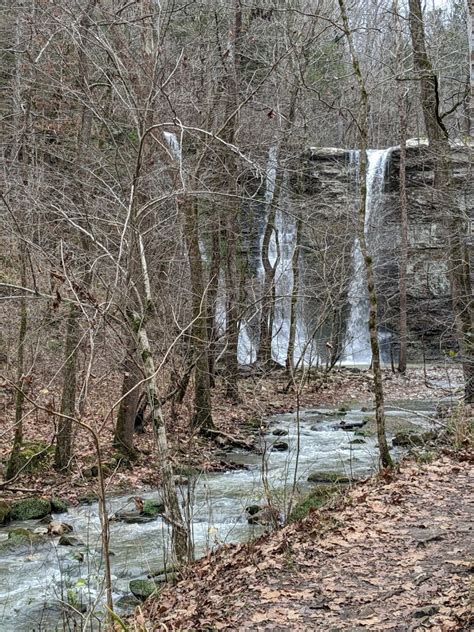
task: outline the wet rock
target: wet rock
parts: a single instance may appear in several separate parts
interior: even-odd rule
[[[189,479],[183,476],[176,476],[174,479],[174,484],[184,486],[189,484]]]
[[[245,508],[248,515],[247,520],[249,524],[279,524],[280,520],[280,515],[279,511],[275,508],[268,505],[251,505]]]
[[[351,422],[349,421],[342,420],[338,426],[336,426],[336,429],[341,429],[348,430],[359,429],[366,425],[367,421],[366,420],[358,421]]]
[[[8,523],[10,519],[10,505],[5,501],[0,501],[0,525],[3,525]]]
[[[83,504],[90,505],[98,501],[98,497],[96,493],[95,492],[91,492],[87,494],[79,497],[78,500],[80,504]]]
[[[164,513],[165,509],[164,503],[160,500],[154,499],[148,499],[143,501],[143,508],[141,512],[143,516],[155,518]]]
[[[47,531],[48,535],[54,536],[61,536],[65,534],[73,531],[73,527],[69,524],[52,521],[48,524]]]
[[[414,432],[398,432],[392,440],[392,445],[398,447],[403,447],[418,446],[423,444],[424,440],[422,435]]]
[[[272,451],[278,451],[280,452],[287,451],[289,447],[288,443],[283,441],[276,441],[271,447]]]
[[[51,505],[50,501],[43,498],[34,497],[14,502],[11,508],[11,518],[15,520],[23,520],[43,518],[51,512]]]
[[[346,484],[351,482],[351,479],[347,475],[332,471],[315,471],[308,476],[307,481],[313,483],[331,483]]]
[[[68,505],[66,501],[60,498],[56,497],[52,497],[50,502],[51,504],[51,511],[54,513],[64,513],[68,511]]]
[[[28,529],[24,528],[17,528],[10,531],[9,530],[7,544],[10,545],[19,545],[26,544],[30,545],[43,539],[41,534],[36,534]]]
[[[74,547],[76,546],[80,546],[84,544],[83,541],[78,538],[74,536],[67,535],[65,534],[60,537],[58,544],[61,546],[70,546]]]
[[[360,437],[354,439],[349,442],[351,445],[364,444],[366,443],[365,439],[364,439]]]
[[[179,569],[178,567],[170,566],[166,568],[160,568],[156,570],[151,571],[147,576],[149,579],[153,579],[155,582],[159,582],[174,581],[177,577]]]
[[[157,586],[154,581],[146,579],[136,579],[129,582],[129,588],[132,594],[140,601],[144,601],[152,594],[157,590]]]
[[[285,430],[281,428],[275,428],[277,429],[273,430],[272,435],[277,436],[284,436],[288,435],[288,431]]]

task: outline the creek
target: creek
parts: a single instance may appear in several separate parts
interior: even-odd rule
[[[250,504],[265,503],[262,479],[263,469],[274,501],[284,508],[294,477],[296,454],[298,450],[298,490],[302,493],[312,486],[306,481],[310,472],[335,472],[356,478],[366,476],[377,469],[377,446],[374,434],[375,424],[372,411],[368,412],[363,403],[352,403],[345,415],[336,409],[305,410],[300,413],[299,433],[295,413],[273,416],[262,439],[263,455],[231,451],[227,458],[244,465],[246,469],[201,475],[179,489],[188,512],[197,558],[224,543],[245,541],[261,533],[263,526],[248,524],[245,509]],[[58,545],[58,538],[44,536],[38,543],[11,548],[2,545],[10,530],[17,527],[41,530],[46,526],[38,521],[13,522],[0,529],[0,619],[2,632],[22,632],[79,629],[100,630],[104,612],[103,566],[101,553],[98,506],[94,503],[70,508],[67,514],[52,516],[55,520],[73,525],[73,535],[84,543],[74,547]],[[169,537],[168,527],[162,518],[144,524],[110,523],[110,541],[114,596],[118,612],[127,611],[125,596],[130,596],[129,581],[135,578],[144,578],[166,566]],[[396,432],[411,430],[423,432],[433,427],[428,417],[433,414],[435,403],[428,401],[397,401],[387,406],[387,434],[392,438]],[[124,508],[130,509],[130,494],[108,498],[109,515]],[[77,627],[73,627],[68,603],[78,610],[88,608],[91,614]],[[339,425],[343,420],[348,424],[364,422],[363,433],[358,429],[346,430]],[[159,490],[139,491],[141,498],[159,498]],[[288,450],[280,452],[270,449],[275,441],[288,443]],[[402,448],[393,448],[395,459],[403,454]],[[277,428],[280,436],[272,434]]]

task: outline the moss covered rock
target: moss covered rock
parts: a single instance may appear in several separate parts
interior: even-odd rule
[[[424,440],[423,436],[417,433],[413,432],[400,432],[395,435],[392,441],[393,446],[403,447],[418,446],[423,444]]]
[[[161,514],[163,514],[165,510],[165,507],[162,501],[153,499],[147,499],[149,500],[144,500],[143,504],[143,508],[141,512],[143,516],[154,518]]]
[[[352,480],[344,474],[338,472],[330,471],[316,471],[311,473],[308,477],[308,482],[315,483],[330,483],[347,484]]]
[[[157,586],[154,581],[146,579],[137,579],[130,581],[129,586],[131,592],[135,597],[141,601],[144,601],[152,594],[157,590]]]
[[[11,508],[11,518],[15,520],[20,520],[37,519],[42,518],[51,513],[51,505],[50,501],[43,498],[33,497],[14,502]]]
[[[308,494],[300,499],[292,510],[287,522],[295,522],[303,519],[313,510],[324,506],[333,495],[338,492],[338,485],[322,485],[317,487]]]
[[[51,504],[51,509],[53,513],[64,513],[68,511],[68,506],[67,502],[60,498],[56,497],[52,497],[50,502]]]
[[[28,442],[23,445],[18,456],[18,465],[22,470],[23,473],[31,473],[41,471],[48,468],[51,465],[54,453],[54,446],[40,442]]]
[[[26,544],[30,545],[31,543],[36,542],[43,539],[41,534],[36,534],[25,528],[18,528],[11,530],[8,534],[8,539],[7,543],[10,545],[19,545]]]
[[[0,525],[2,525],[8,523],[10,519],[10,505],[5,501],[0,501]]]

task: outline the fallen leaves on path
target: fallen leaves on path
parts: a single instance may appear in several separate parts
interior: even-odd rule
[[[209,558],[193,565],[177,585],[166,589],[160,597],[145,604],[145,623],[134,629],[159,630],[256,630],[260,631],[317,630],[332,632],[366,630],[415,631],[429,629],[445,632],[468,629],[468,603],[469,575],[473,568],[469,555],[472,503],[472,462],[455,462],[454,457],[445,456],[430,464],[405,463],[401,473],[390,480],[372,480],[357,486],[340,505],[311,513],[305,520],[244,545],[225,547]]]

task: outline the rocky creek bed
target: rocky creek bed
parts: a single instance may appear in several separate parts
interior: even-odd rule
[[[242,465],[244,469],[189,477],[179,488],[192,530],[196,556],[200,556],[223,543],[247,540],[264,530],[263,522],[282,520],[295,476],[295,465],[298,460],[297,483],[299,493],[306,494],[313,484],[345,483],[368,475],[377,469],[377,451],[374,414],[369,405],[351,403],[350,407],[311,409],[300,412],[298,424],[296,413],[272,416],[262,437],[262,454],[233,451],[227,457]],[[73,528],[64,533],[50,528],[39,518],[24,520],[14,519],[0,528],[0,619],[2,632],[67,629],[67,620],[74,616],[88,619],[89,629],[100,629],[104,612],[103,567],[97,502],[68,508],[67,513],[57,514],[52,506],[53,524],[65,523]],[[119,518],[111,521],[110,530],[114,601],[119,612],[127,612],[154,588],[153,582],[172,580],[174,574],[167,572],[169,529],[160,514],[160,490],[147,489],[140,493],[141,500],[156,508],[147,515],[138,512],[129,494],[108,498],[109,515]],[[432,438],[435,403],[429,401],[396,401],[387,405],[387,432],[393,444],[394,457],[399,457],[410,448],[428,442]],[[272,506],[280,508],[269,517],[261,513],[269,500]],[[265,475],[270,498],[263,492],[262,471]]]

